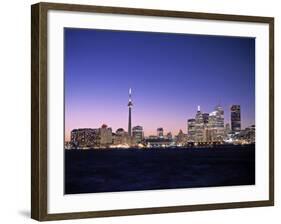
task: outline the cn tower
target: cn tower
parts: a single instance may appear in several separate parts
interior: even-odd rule
[[[131,136],[132,136],[132,132],[131,119],[131,112],[133,104],[132,101],[131,95],[132,91],[130,87],[129,92],[129,100],[128,104],[129,112],[128,127],[128,135]]]

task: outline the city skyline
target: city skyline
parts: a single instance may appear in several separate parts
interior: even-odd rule
[[[215,106],[213,111],[210,112],[202,111],[200,105],[197,106],[197,110],[195,115],[194,116],[187,119],[186,120],[186,125],[185,129],[180,129],[176,132],[174,133],[170,131],[165,129],[166,128],[162,126],[157,128],[153,133],[145,134],[145,129],[142,125],[138,124],[132,124],[131,117],[131,108],[133,107],[132,98],[132,90],[130,87],[129,92],[129,101],[128,106],[129,110],[128,115],[129,116],[128,123],[128,130],[124,127],[119,127],[114,130],[109,124],[102,123],[100,126],[92,127],[78,127],[71,130],[70,133],[75,130],[90,129],[98,129],[104,126],[104,127],[112,129],[112,133],[114,133],[119,132],[117,131],[121,129],[126,132],[127,132],[129,136],[132,136],[132,130],[136,128],[142,128],[143,136],[144,137],[156,136],[160,136],[159,133],[160,131],[162,136],[166,136],[170,134],[172,134],[172,136],[175,136],[179,134],[179,132],[183,131],[183,133],[188,134],[189,130],[189,121],[192,120],[196,121],[196,115],[197,117],[199,111],[202,115],[202,124],[206,124],[209,123],[209,116],[213,116],[211,115],[214,114],[218,107],[221,108],[222,112],[222,122],[220,126],[224,129],[224,132],[228,125],[231,131],[238,131],[242,130],[241,127],[243,123],[239,116],[240,129],[236,129],[236,124],[235,127],[233,123],[235,119],[232,118],[233,108],[234,107],[239,107],[239,115],[241,111],[240,109],[240,105],[232,105],[229,109],[229,113],[231,117],[229,122],[225,122],[225,118],[224,115],[226,111],[220,106],[222,105],[217,105]],[[255,125],[254,123],[244,128],[249,128],[250,126]],[[204,118],[204,114],[208,116],[208,118]]]
[[[157,134],[146,136],[144,134],[144,128],[139,125],[132,127],[131,117],[133,104],[132,99],[132,92],[130,87],[129,91],[128,110],[128,129],[119,128],[114,132],[111,127],[105,124],[99,127],[73,129],[71,132],[71,141],[66,141],[65,144],[66,149],[85,149],[124,148],[150,148],[157,147],[166,148],[183,147],[206,146],[211,147],[218,144],[251,144],[255,143],[255,125],[252,125],[243,130],[241,128],[241,110],[240,105],[232,105],[230,109],[231,111],[231,124],[224,124],[224,109],[219,105],[215,107],[215,110],[210,113],[205,113],[201,111],[200,106],[197,107],[197,111],[195,117],[187,119],[187,130],[185,133],[180,129],[177,135],[170,132],[165,133],[163,127],[156,128]]]
[[[156,133],[157,128],[162,127],[165,133],[170,132],[174,135],[178,133],[180,129],[186,132],[186,120],[195,116],[197,106],[201,105],[201,111],[210,113],[218,103],[223,107],[225,114],[225,124],[230,122],[230,106],[234,104],[242,105],[241,113],[242,129],[255,123],[254,72],[254,65],[255,43],[253,38],[226,37],[210,36],[154,33],[74,29],[66,28],[65,33],[65,139],[69,141],[69,134],[72,129],[99,127],[103,124],[107,124],[115,131],[119,128],[128,129],[128,110],[126,106],[128,98],[128,89],[133,88],[132,127],[139,125],[143,127],[145,136],[151,135]],[[230,50],[231,54],[224,55],[225,50]],[[105,62],[111,60],[110,65],[106,66]],[[206,52],[212,56],[207,56]]]

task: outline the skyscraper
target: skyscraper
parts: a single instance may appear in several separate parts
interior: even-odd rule
[[[225,126],[225,133],[226,135],[230,133],[231,129],[230,128],[230,124],[228,122]]]
[[[232,131],[237,132],[241,131],[241,118],[240,105],[232,105],[230,109],[231,111],[231,129]]]
[[[209,114],[209,117],[208,124],[205,129],[205,141],[211,142],[216,141],[222,141],[225,135],[224,124],[224,112],[223,108],[219,105],[217,105],[214,110],[214,111]]]
[[[224,129],[224,112],[223,108],[219,105],[218,104],[215,108],[216,114],[216,124],[217,128],[222,129]]]
[[[216,141],[222,141],[225,135],[224,122],[224,112],[223,108],[219,105],[218,104],[215,108],[216,114],[216,127],[217,131],[216,136]]]
[[[200,109],[200,106],[198,106],[198,107],[195,119],[195,142],[203,142],[204,132],[204,125],[203,116]]]
[[[131,94],[132,92],[130,87],[129,92],[129,100],[128,105],[129,111],[128,126],[128,134],[131,138],[132,134],[132,127],[131,118],[132,120],[131,116],[131,112],[133,104],[132,101]]]
[[[191,142],[195,141],[196,128],[195,125],[195,119],[188,119],[187,122],[187,129],[188,137],[189,141],[193,141]]]
[[[203,117],[203,121],[204,125],[208,124],[209,118],[209,113],[204,113],[202,115]]]

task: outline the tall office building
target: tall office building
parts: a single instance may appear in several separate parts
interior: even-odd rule
[[[215,107],[214,111],[209,114],[208,124],[205,126],[204,135],[204,140],[208,142],[221,141],[222,141],[225,135],[224,122],[224,113],[223,108],[219,105]]]
[[[194,141],[195,141],[196,128],[195,125],[195,119],[188,119],[187,122],[187,128],[188,140],[193,142]]]
[[[217,142],[218,141],[222,141],[223,140],[225,135],[224,118],[224,112],[223,108],[219,105],[218,104],[215,108],[216,114],[216,129],[217,129],[215,138]]]
[[[222,129],[224,129],[224,112],[223,108],[219,105],[218,104],[215,108],[216,114],[216,127]]]
[[[209,114],[209,118],[207,128],[205,128],[204,137],[205,141],[208,142],[214,142],[216,140],[217,128],[216,129],[217,121],[217,111],[214,111]]]
[[[237,132],[241,131],[241,116],[240,105],[232,105],[230,109],[231,111],[231,130],[235,132]]]
[[[132,102],[131,93],[132,95],[131,87],[129,90],[129,98],[128,107],[129,111],[128,126],[128,134],[131,138],[132,134],[132,123],[131,119],[132,121],[131,113],[133,104]]]
[[[204,113],[202,114],[203,120],[204,125],[208,124],[209,118],[209,113]]]
[[[226,135],[230,133],[231,130],[230,125],[228,122],[225,126],[225,133]]]
[[[159,138],[163,138],[164,136],[164,132],[163,128],[157,128],[157,135]]]
[[[144,136],[143,131],[143,127],[141,126],[136,126],[132,128],[132,133],[135,143],[141,143],[143,140]]]
[[[203,137],[204,139],[204,127],[203,116],[200,109],[200,106],[198,106],[197,112],[195,118],[195,142],[202,142],[204,141]]]

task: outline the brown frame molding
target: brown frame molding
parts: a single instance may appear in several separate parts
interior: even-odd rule
[[[145,9],[96,6],[86,5],[47,3],[39,3],[31,6],[31,105],[31,218],[35,219],[39,221],[88,218],[148,214],[179,212],[236,208],[256,207],[265,206],[274,206],[274,18],[270,17],[246,16],[204,13],[194,12],[172,11]],[[47,207],[47,126],[47,28],[47,16],[48,10],[58,10],[88,12],[123,14],[149,16],[188,18],[215,20],[235,21],[261,23],[269,24],[269,87],[270,91],[269,106],[269,112],[270,116],[269,121],[269,137],[270,141],[269,146],[269,200],[261,201],[257,201],[195,205],[145,208],[101,211],[78,212],[72,213],[48,214]]]

